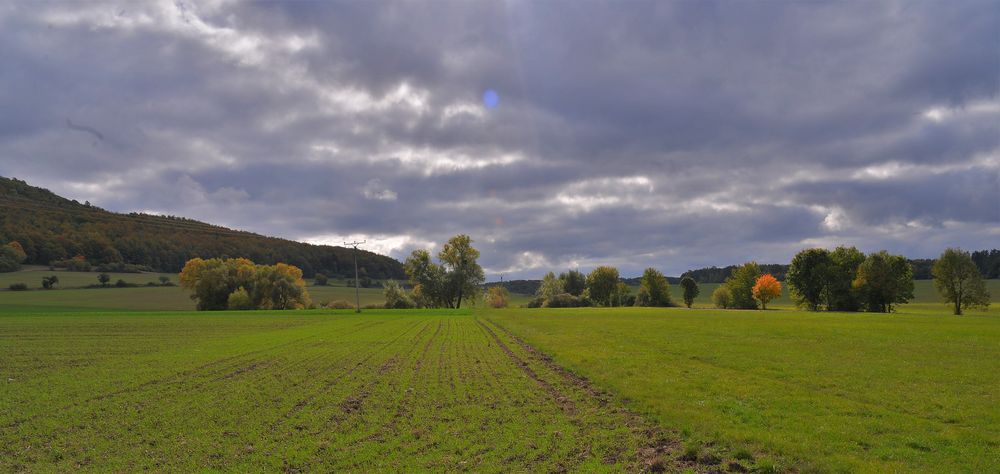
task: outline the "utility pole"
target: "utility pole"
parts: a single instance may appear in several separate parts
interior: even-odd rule
[[[354,260],[355,278],[356,300],[356,314],[361,312],[360,306],[359,285],[359,279],[357,262],[358,246],[365,243],[366,241],[355,241],[349,243],[345,241],[343,245],[353,247],[354,251]]]

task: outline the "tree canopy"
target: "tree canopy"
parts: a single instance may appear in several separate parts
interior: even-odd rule
[[[197,309],[203,310],[250,309],[301,309],[309,307],[311,303],[300,268],[282,263],[274,265],[257,265],[248,259],[241,258],[229,259],[216,258],[207,260],[196,258],[187,262],[180,274],[180,286],[192,292],[191,298],[197,301]],[[235,307],[230,307],[231,301]]]
[[[969,253],[956,248],[949,248],[944,251],[934,264],[932,269],[935,286],[946,302],[953,305],[953,311],[955,315],[963,315],[963,310],[978,307],[985,309],[990,305],[990,295],[985,286],[978,268],[973,261]]]
[[[477,262],[481,253],[471,245],[473,241],[469,236],[462,234],[453,237],[444,245],[438,256],[440,263],[432,263],[429,251],[421,249],[414,250],[404,263],[404,269],[413,288],[412,292],[415,303],[422,307],[434,308],[439,307],[460,308],[464,299],[475,300],[485,277],[482,267]]]

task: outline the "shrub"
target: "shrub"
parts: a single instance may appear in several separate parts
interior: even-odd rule
[[[731,292],[727,286],[721,285],[712,292],[712,299],[716,307],[726,309],[732,307],[732,296]]]
[[[406,309],[413,308],[416,306],[413,300],[397,282],[393,280],[390,280],[385,283],[383,292],[385,300],[384,307],[388,309]]]
[[[523,306],[529,308],[540,308],[544,306],[545,300],[539,297],[535,297]]]
[[[170,278],[166,276],[160,276],[159,279],[160,284],[164,286],[169,285],[167,284],[171,283]]]
[[[328,283],[328,276],[322,273],[316,273],[314,279],[314,285],[319,286],[326,286]]]
[[[51,289],[58,284],[59,280],[57,276],[53,275],[51,276],[42,278],[42,285],[44,289]]]
[[[116,281],[115,286],[119,288],[123,288],[128,286],[128,283],[122,279],[120,279]]]
[[[496,285],[487,289],[485,299],[487,305],[494,308],[504,308],[508,306],[509,302],[509,291],[503,286]]]
[[[254,308],[253,302],[251,296],[242,285],[228,296],[227,307],[230,310],[250,310]]]
[[[545,301],[543,307],[554,308],[567,308],[589,306],[589,301],[573,295],[569,293],[563,293],[554,296]]]
[[[24,291],[28,289],[28,288],[27,284],[23,283],[13,283],[9,285],[9,289],[12,291]]]
[[[328,309],[355,309],[355,305],[345,300],[333,300],[335,301],[328,302],[325,307]]]

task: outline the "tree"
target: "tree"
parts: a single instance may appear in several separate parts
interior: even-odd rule
[[[831,311],[858,311],[861,307],[858,291],[853,287],[852,283],[856,276],[858,268],[865,259],[865,255],[854,247],[839,246],[830,253],[830,265],[827,273],[826,296],[827,309]]]
[[[957,248],[947,248],[935,262],[932,269],[935,286],[946,302],[953,305],[953,311],[955,315],[963,315],[963,310],[975,307],[988,308],[990,301],[990,295],[983,282],[980,271],[972,259],[970,254]]]
[[[792,295],[798,305],[804,306],[813,311],[817,311],[826,294],[830,274],[831,262],[830,252],[821,248],[812,248],[798,252],[793,258],[786,276],[786,280],[791,290]]]
[[[98,279],[102,287],[106,287],[111,278],[109,274],[103,273],[102,273],[98,275]]]
[[[415,302],[419,307],[434,308],[444,306],[445,271],[443,267],[431,261],[430,253],[426,250],[420,249],[413,251],[404,263],[404,269],[413,288],[412,295]]]
[[[712,300],[716,307],[724,309],[732,308],[732,294],[727,285],[723,284],[715,289],[712,294]]]
[[[509,302],[509,292],[505,287],[498,285],[493,285],[486,290],[485,301],[487,305],[493,308],[504,308],[508,306]]]
[[[453,237],[445,244],[438,256],[447,272],[447,276],[445,280],[447,284],[446,293],[448,301],[454,301],[454,305],[449,307],[460,308],[464,296],[474,300],[478,289],[485,279],[484,271],[477,262],[481,252],[471,246],[472,240],[468,235],[461,234]]]
[[[191,298],[197,301],[197,309],[202,310],[226,310],[229,306],[229,296],[240,288],[247,292],[251,302],[250,307],[254,309],[301,309],[312,305],[305,285],[300,268],[282,263],[274,265],[257,265],[247,259],[207,259],[193,258],[186,263],[180,275],[180,283],[182,287],[192,292]]]
[[[254,308],[279,310],[290,309],[305,309],[312,304],[306,288],[302,270],[297,267],[282,263],[274,265],[253,265],[251,261],[251,266],[249,270],[253,281],[253,288],[250,293],[254,303]],[[236,276],[237,282],[243,278]]]
[[[383,291],[385,302],[384,306],[388,309],[407,309],[415,307],[415,305],[413,301],[403,288],[394,280],[389,280],[384,283],[384,287]]]
[[[781,293],[781,285],[773,275],[769,274],[762,274],[756,281],[752,289],[753,297],[761,303],[761,309],[766,309],[766,304],[773,299],[780,297]]]
[[[166,285],[169,283],[170,283],[170,278],[166,276],[160,276],[159,278],[160,284],[165,286]]]
[[[761,273],[757,262],[749,262],[741,266],[737,267],[726,281],[725,286],[730,290],[731,307],[738,309],[757,309],[757,301],[754,299],[752,289]]]
[[[608,266],[599,266],[589,273],[586,279],[587,283],[587,290],[591,301],[600,306],[611,306],[617,302],[612,300],[618,295],[617,292],[619,280],[619,273],[616,268]]]
[[[581,272],[577,270],[570,270],[567,272],[561,273],[558,278],[563,281],[564,291],[574,296],[580,296],[586,288],[586,276]]]
[[[441,263],[437,264],[431,261],[430,252],[422,249],[414,250],[404,263],[404,270],[413,286],[412,297],[418,306],[432,308],[442,307],[455,308],[460,307],[463,298],[475,299],[481,285],[485,279],[484,272],[477,262],[480,252],[471,246],[472,240],[466,235],[456,235],[447,242],[438,256]]]
[[[692,278],[688,276],[681,279],[680,284],[683,291],[683,300],[687,308],[691,308],[695,298],[699,295],[700,290],[696,281]]]
[[[544,276],[537,292],[536,293],[536,297],[541,298],[543,302],[557,295],[564,293],[564,281],[556,277],[553,272],[547,272]]]
[[[250,295],[245,288],[241,286],[227,297],[227,310],[250,310],[254,309],[253,303]]]
[[[328,276],[322,273],[316,273],[314,279],[315,285],[318,286],[326,286],[328,283]]]
[[[636,300],[636,305],[641,306],[664,307],[673,306],[669,290],[669,284],[665,276],[660,272],[653,268],[646,268],[640,280],[640,288]]]
[[[909,263],[904,257],[890,254],[884,250],[877,253],[869,254],[858,268],[857,275],[852,285],[859,293],[862,303],[868,311],[879,312],[889,312],[893,311],[893,305],[904,304],[913,298],[913,287],[912,270]]]
[[[6,245],[0,247],[0,272],[11,272],[19,270],[21,268],[21,264],[28,258],[22,246],[18,242],[14,241]]]
[[[57,276],[53,275],[47,277],[43,277],[42,281],[42,285],[44,289],[52,289],[58,284],[59,280]]]

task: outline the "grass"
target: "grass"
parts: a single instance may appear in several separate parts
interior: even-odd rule
[[[709,309],[712,285],[704,285],[695,309],[608,308],[447,311],[367,311],[360,316],[332,311],[195,313],[186,292],[177,287],[0,291],[0,471],[267,470],[471,470],[475,471],[634,470],[661,464],[668,468],[878,472],[992,472],[1000,468],[1000,370],[1000,280],[988,281],[995,302],[990,311],[952,317],[928,281],[916,281],[916,299],[893,314],[804,312],[794,310],[786,295],[767,311],[725,311]],[[353,298],[352,287],[309,287],[315,301]],[[381,289],[362,289],[362,304],[381,302]],[[569,375],[562,368],[591,380],[592,387]],[[177,309],[173,312],[146,312],[142,309]],[[640,419],[622,407],[643,413]]]
[[[0,273],[0,289],[7,289],[11,283],[26,283],[30,289],[42,289],[42,278],[54,275],[59,278],[58,287],[63,289],[72,288],[78,288],[99,284],[98,275],[102,272],[74,272],[62,270],[51,270],[46,266],[29,265],[16,272]],[[150,282],[159,284],[159,276],[167,276],[175,285],[178,281],[178,275],[173,273],[127,273],[107,272],[111,278],[109,284],[113,285],[120,279],[132,284],[144,285]]]
[[[368,312],[359,317],[349,313],[307,311],[301,312],[193,313],[187,312],[101,314],[3,314],[0,324],[0,471],[253,471],[478,471],[487,472],[575,470],[590,471],[638,470],[648,462],[666,462],[640,455],[654,452],[644,424],[612,402],[536,358],[499,329],[467,312],[417,311]]]
[[[864,472],[993,472],[1000,468],[1000,370],[1000,307],[959,317],[949,315],[943,303],[913,304],[916,311],[887,314],[810,313],[799,311],[739,311],[631,308],[619,309],[513,309],[490,312],[487,317],[553,357],[556,362],[635,402],[636,408],[664,425],[684,431],[688,443],[714,445],[734,456],[742,452],[776,466],[802,470]]]

